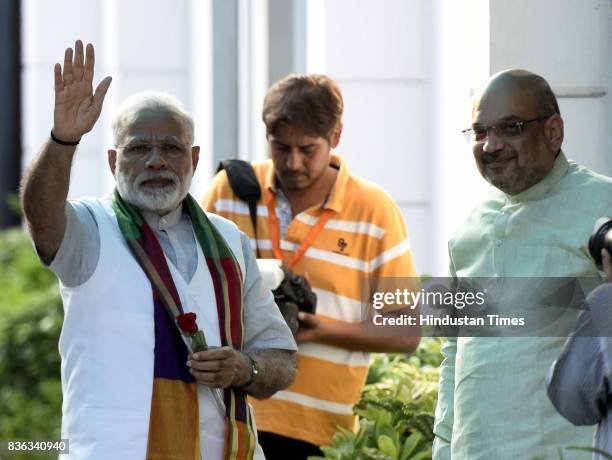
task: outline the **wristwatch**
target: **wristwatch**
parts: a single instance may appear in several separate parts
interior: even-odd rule
[[[248,354],[244,353],[249,359],[251,363],[251,375],[248,381],[244,384],[239,386],[239,388],[243,388],[248,386],[252,384],[255,380],[257,376],[259,373],[259,371],[257,363],[253,357]]]

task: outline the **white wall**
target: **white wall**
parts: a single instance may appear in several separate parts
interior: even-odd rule
[[[201,171],[196,176],[193,189],[202,191],[198,176],[208,179],[211,147],[210,108],[210,40],[207,34],[210,29],[210,0],[190,0],[171,2],[164,0],[55,0],[51,2],[40,0],[23,0],[23,52],[24,110],[23,115],[25,162],[28,165],[50,132],[53,120],[53,66],[55,62],[63,63],[64,50],[78,39],[94,44],[96,52],[95,85],[107,74],[113,77],[101,117],[91,133],[85,136],[79,147],[73,170],[69,197],[109,193],[114,183],[106,162],[106,150],[112,146],[109,123],[117,103],[134,92],[151,89],[169,92],[179,98],[195,118],[196,140],[202,147]]]
[[[431,272],[433,264],[428,251],[429,243],[428,233],[431,226],[431,164],[428,160],[428,142],[426,130],[430,117],[428,98],[431,77],[428,38],[432,19],[428,0],[382,0],[375,2],[367,0],[327,0],[323,2],[313,2],[306,30],[306,71],[324,72],[338,81],[345,101],[344,127],[342,138],[337,150],[347,161],[350,171],[383,186],[397,202],[405,215],[419,272]]]
[[[612,174],[612,105],[611,101],[612,83],[612,0],[514,0],[510,1],[490,0],[491,17],[491,73],[512,67],[520,67],[539,73],[547,79],[559,98],[560,107],[565,123],[565,140],[563,148],[567,155],[600,173]]]

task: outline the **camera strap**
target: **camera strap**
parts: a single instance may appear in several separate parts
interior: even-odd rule
[[[323,210],[317,222],[310,230],[308,234],[299,247],[291,260],[285,264],[291,269],[299,262],[307,250],[312,244],[320,232],[325,226],[330,217],[333,212],[331,209],[323,209]],[[273,253],[278,260],[285,262],[283,256],[280,246],[280,223],[275,211],[275,197],[267,202],[268,211],[269,229],[272,245]]]
[[[247,202],[251,221],[253,227],[257,258],[261,258],[258,241],[257,230],[257,203],[261,196],[261,188],[258,181],[251,163],[244,160],[236,159],[221,160],[217,169],[217,173],[222,170],[226,171],[229,183],[235,195],[240,199]]]
[[[257,203],[261,197],[261,188],[251,163],[241,159],[229,159],[220,161],[217,171],[225,170],[231,187],[235,195],[240,199],[247,202],[251,221],[253,227],[257,258],[261,258],[257,234]],[[297,264],[314,241],[329,219],[333,211],[329,209],[323,209],[318,221],[311,229],[295,253],[291,261],[286,264],[290,269]],[[279,260],[284,261],[280,245],[280,224],[275,211],[275,197],[267,203],[268,210],[269,228],[274,256]]]

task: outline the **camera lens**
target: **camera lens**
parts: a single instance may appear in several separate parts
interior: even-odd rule
[[[603,270],[602,263],[601,251],[604,247],[612,256],[612,218],[608,217],[603,217],[598,219],[594,227],[594,231],[590,237],[588,247],[591,256],[595,262],[599,270]]]
[[[300,285],[302,282],[302,277],[299,275],[295,275],[291,276],[290,282],[294,285]]]

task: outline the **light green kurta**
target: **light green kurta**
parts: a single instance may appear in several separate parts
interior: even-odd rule
[[[448,460],[559,459],[557,448],[570,445],[591,446],[594,429],[590,427],[575,427],[558,415],[546,395],[545,376],[552,362],[557,358],[565,339],[561,337],[520,338],[516,337],[460,337],[448,341],[443,348],[444,361],[441,367],[440,391],[435,424],[434,460]],[[518,195],[510,196],[494,188],[485,200],[471,214],[449,245],[451,275],[459,277],[595,277],[599,275],[588,253],[587,240],[598,217],[612,215],[612,179],[597,174],[570,161],[561,152],[549,175],[539,183]],[[591,458],[572,451],[564,452],[565,458]]]

